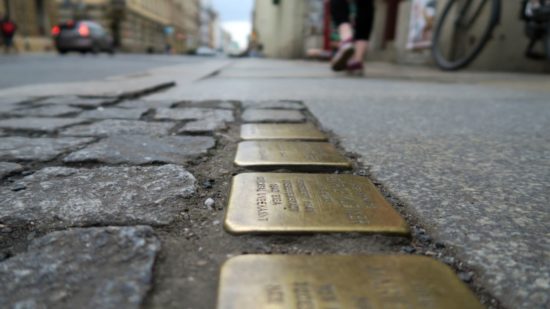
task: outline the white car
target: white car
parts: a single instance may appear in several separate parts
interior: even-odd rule
[[[217,56],[217,52],[213,49],[205,46],[200,46],[202,47],[197,48],[196,53],[196,55],[203,56]]]

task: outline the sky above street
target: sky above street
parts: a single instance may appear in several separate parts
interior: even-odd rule
[[[232,36],[234,41],[239,43],[240,48],[246,48],[247,44],[247,39],[252,27],[251,22],[251,18],[254,0],[212,0],[212,5],[220,15],[222,25]]]

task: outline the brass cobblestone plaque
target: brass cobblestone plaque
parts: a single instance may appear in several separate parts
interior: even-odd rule
[[[369,309],[392,308],[423,309],[431,308],[438,309],[480,309],[484,308],[469,289],[457,277],[449,267],[435,260],[426,257],[414,256],[288,256],[276,255],[247,255],[230,259],[222,266],[218,294],[218,309],[285,309],[289,308],[342,309]]]
[[[407,224],[385,199],[368,179],[359,176],[338,174],[301,174],[279,173],[244,173],[234,177],[225,219],[225,227],[229,232],[238,234],[247,233],[295,233],[318,232],[355,232],[400,235],[408,236],[409,230]]]
[[[282,140],[286,139],[305,140],[327,140],[327,137],[313,125],[308,123],[303,124],[243,124],[241,127],[241,139],[246,140]]]
[[[342,155],[338,152],[336,148],[329,143],[315,142],[269,141],[245,141],[239,143],[235,161],[236,165],[244,167],[268,167],[272,168],[283,167],[318,168],[352,168],[351,163]]]

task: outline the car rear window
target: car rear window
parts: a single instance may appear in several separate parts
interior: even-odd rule
[[[75,28],[76,24],[77,23],[63,23],[59,25],[62,30],[70,30]]]

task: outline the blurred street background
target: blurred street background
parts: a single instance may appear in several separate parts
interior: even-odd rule
[[[102,28],[117,53],[189,55],[218,56],[222,55],[298,59],[308,58],[327,59],[338,40],[338,33],[331,21],[328,1],[318,0],[296,1],[262,1],[244,0],[235,5],[223,0],[178,0],[139,1],[93,0],[45,0],[29,1],[1,0],[0,5],[0,16],[12,18],[17,27],[14,40],[15,50],[19,53],[52,53],[65,50],[53,42],[59,32],[75,21],[83,20],[92,22]],[[367,60],[422,66],[433,66],[432,56],[429,48],[436,17],[442,14],[445,2],[436,6],[433,0],[412,1],[396,0],[376,0],[374,22]],[[526,29],[525,22],[519,18],[522,8],[522,1],[504,2],[499,13],[499,23],[492,34],[489,43],[470,66],[471,70],[511,71],[518,72],[549,72],[549,61],[535,61],[524,56],[530,39],[525,34]],[[486,20],[491,15],[485,10],[480,16]],[[450,30],[444,29],[444,35],[450,36]],[[93,52],[90,48],[79,52]],[[540,52],[543,46],[536,46]]]

